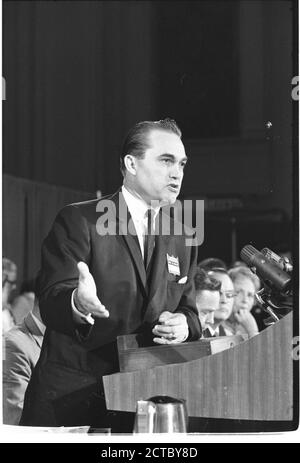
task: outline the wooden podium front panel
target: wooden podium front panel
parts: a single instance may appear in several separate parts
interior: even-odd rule
[[[107,408],[113,410],[136,411],[136,401],[140,399],[147,399],[153,396],[161,394],[186,399],[189,416],[253,420],[292,420],[293,391],[292,338],[292,315],[291,313],[256,336],[228,350],[196,360],[184,363],[164,365],[153,368],[122,373],[117,373],[103,378],[106,398]]]
[[[171,364],[182,363],[198,359],[233,347],[244,340],[243,336],[228,336],[202,339],[198,341],[182,343],[181,344],[159,345],[147,347],[138,347],[135,334],[126,336],[121,336],[117,338],[118,346],[119,362],[120,372],[124,372],[147,369],[162,365]]]

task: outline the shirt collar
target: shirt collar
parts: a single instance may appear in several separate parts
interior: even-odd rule
[[[145,219],[145,215],[149,207],[146,202],[142,199],[135,196],[130,192],[128,191],[124,185],[122,187],[122,193],[123,195],[129,211],[133,219],[133,220],[142,221]],[[154,218],[156,217],[160,209],[160,207],[156,208],[155,209]]]
[[[211,336],[218,335],[219,335],[219,326],[212,327],[214,326],[210,325],[206,325],[206,326],[205,330],[206,329],[210,332]]]

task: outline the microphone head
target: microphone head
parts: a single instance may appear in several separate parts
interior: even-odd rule
[[[243,247],[240,254],[241,259],[248,265],[251,266],[253,257],[259,252],[259,251],[251,245],[247,245]]]
[[[263,280],[266,285],[279,291],[284,293],[289,290],[291,283],[291,278],[289,274],[284,271],[278,263],[273,260],[269,260],[263,253],[259,251],[251,245],[245,245],[241,251],[240,256],[243,261],[251,268],[255,268],[256,275]]]
[[[263,248],[261,251],[262,254],[268,259],[275,262],[276,263],[285,271],[289,273],[292,273],[293,271],[293,266],[292,266],[287,258],[284,258],[278,255],[270,249],[268,248]]]

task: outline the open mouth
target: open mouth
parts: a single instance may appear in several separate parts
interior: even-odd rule
[[[168,189],[172,191],[173,192],[178,192],[179,188],[179,186],[175,184],[169,184],[168,187]]]

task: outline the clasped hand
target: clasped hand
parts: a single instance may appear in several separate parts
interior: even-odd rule
[[[185,315],[181,313],[172,313],[168,311],[163,311],[158,320],[158,324],[156,324],[152,331],[155,336],[153,340],[155,343],[162,344],[171,344],[180,343],[186,340],[188,336],[188,327],[187,320]]]

